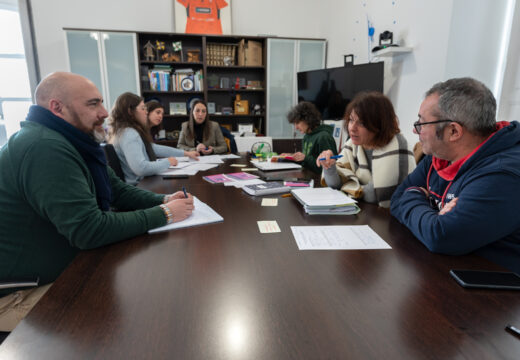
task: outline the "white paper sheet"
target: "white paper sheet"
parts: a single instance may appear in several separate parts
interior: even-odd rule
[[[392,249],[382,238],[367,225],[358,225],[356,226],[291,226],[292,233],[300,250],[353,250],[376,249]]]
[[[224,221],[224,219],[210,207],[206,204],[200,201],[198,198],[194,197],[194,210],[192,214],[186,219],[182,221],[175,223],[169,224],[164,226],[149,230],[148,233],[153,233],[188,227]]]
[[[300,169],[301,165],[295,163],[287,162],[274,162],[266,161],[250,160],[253,165],[261,170],[269,171],[270,170],[274,170],[295,169]]]
[[[226,155],[221,155],[221,159],[238,159],[241,157],[235,154],[224,154]]]
[[[181,169],[191,165],[189,162],[178,162],[178,164],[174,166],[170,166],[169,169]]]
[[[190,163],[206,163],[219,164],[223,163],[223,160],[221,159],[221,155],[208,155],[206,156],[199,156],[198,159],[200,160],[196,160],[190,159]]]

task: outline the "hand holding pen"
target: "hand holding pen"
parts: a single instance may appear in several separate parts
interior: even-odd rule
[[[323,166],[324,169],[328,169],[336,164],[336,159],[343,157],[341,156],[343,155],[334,155],[334,153],[330,150],[325,150],[319,155],[317,160],[316,161],[317,166],[319,167]]]
[[[192,195],[186,192],[184,186],[182,191],[178,191],[170,196],[166,205],[170,210],[173,216],[173,222],[181,221],[185,219],[190,216],[193,211],[194,207],[194,201]]]

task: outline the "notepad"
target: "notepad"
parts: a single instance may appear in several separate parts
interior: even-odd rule
[[[220,222],[224,220],[222,216],[221,216],[210,207],[206,204],[198,199],[197,197],[193,197],[194,199],[194,209],[191,215],[186,219],[182,221],[170,224],[164,226],[149,230],[148,233],[152,234],[153,233],[195,226]]]

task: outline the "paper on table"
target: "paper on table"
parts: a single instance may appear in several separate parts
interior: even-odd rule
[[[272,233],[281,232],[281,231],[276,221],[257,221],[258,226],[261,233]]]
[[[290,226],[297,244],[300,250],[351,250],[374,249],[392,249],[382,238],[367,225],[359,225],[357,226]]]
[[[241,157],[235,154],[227,154],[225,155],[221,155],[221,159],[237,159]]]
[[[276,198],[263,198],[262,201],[261,206],[278,206],[278,199]]]
[[[191,165],[189,162],[178,162],[178,164],[174,166],[171,166],[168,168],[173,169],[179,169],[184,168]]]
[[[210,207],[206,204],[201,201],[196,197],[194,197],[194,210],[192,214],[186,219],[182,221],[175,223],[169,224],[164,226],[149,230],[148,233],[153,233],[188,227],[218,222],[225,220]]]
[[[223,160],[222,160],[220,155],[208,155],[206,156],[201,156],[197,158],[200,160],[196,160],[190,159],[190,163],[206,163],[219,164],[223,163]]]
[[[174,169],[166,170],[158,174],[159,175],[186,175],[190,176],[194,175],[198,172],[198,168],[193,168],[190,166],[179,169]]]

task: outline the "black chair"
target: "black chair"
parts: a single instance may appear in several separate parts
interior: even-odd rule
[[[125,181],[125,177],[122,169],[120,161],[113,145],[111,144],[104,144],[106,143],[102,144],[101,145],[105,153],[108,165],[112,168],[118,177],[123,181]]]
[[[231,133],[227,128],[221,126],[220,128],[224,137],[229,141],[228,148],[228,150],[232,153],[236,153],[238,152],[236,142],[233,135]]]

